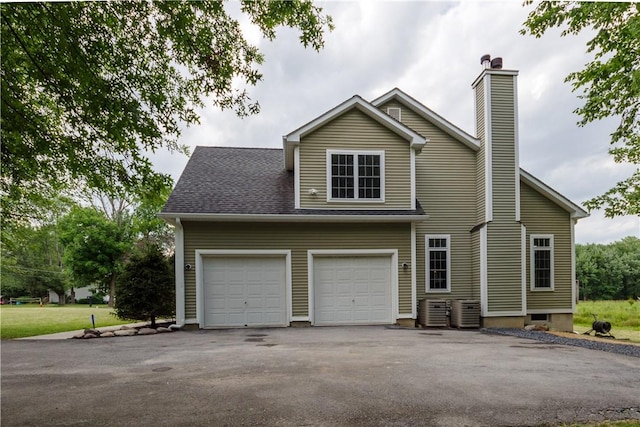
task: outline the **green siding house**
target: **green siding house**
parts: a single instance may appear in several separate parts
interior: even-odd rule
[[[532,321],[546,321],[559,330],[571,330],[575,301],[574,224],[587,212],[519,167],[518,146],[517,72],[483,61],[484,69],[472,85],[475,95],[476,137],[468,134],[397,88],[370,102],[356,95],[283,137],[283,149],[197,147],[160,216],[175,226],[176,254],[176,311],[178,324],[209,328],[308,325],[416,324],[421,300],[446,300],[447,307],[460,300],[477,302],[481,324],[486,327],[521,327]]]

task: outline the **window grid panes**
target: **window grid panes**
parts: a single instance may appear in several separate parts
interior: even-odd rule
[[[534,246],[533,244],[534,256],[533,264],[534,274],[534,286],[537,288],[552,288],[552,273],[551,242],[550,238],[533,238]]]
[[[341,154],[332,154],[332,198],[354,198],[354,167],[353,163],[354,159],[353,155]]]
[[[358,197],[366,199],[380,199],[380,155],[358,155],[358,173],[359,179],[358,183],[359,191]]]
[[[430,290],[448,290],[448,238],[428,238],[428,246],[429,278],[428,286]]]
[[[344,154],[332,153],[331,158],[331,197],[335,199],[371,199],[378,200],[382,198],[382,164],[381,155],[377,154]]]

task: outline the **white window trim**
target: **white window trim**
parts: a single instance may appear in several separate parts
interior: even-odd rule
[[[555,270],[554,266],[555,262],[554,243],[554,234],[531,234],[529,242],[530,248],[530,290],[537,292],[545,292],[554,291],[555,282],[554,280]],[[535,282],[535,258],[534,239],[550,239],[550,260],[551,258],[550,272],[551,280],[550,287],[536,287]]]
[[[451,293],[451,235],[437,234],[439,235],[425,235],[425,293]],[[429,239],[447,239],[446,256],[447,268],[446,289],[430,289],[430,254],[431,250],[429,247]],[[442,250],[442,248],[435,248],[432,250]]]
[[[402,113],[402,109],[399,107],[388,107],[387,110],[387,114],[393,117],[392,110],[397,110],[398,116],[398,117],[396,120],[401,121]],[[395,117],[393,118],[395,119]]]
[[[357,150],[326,150],[326,173],[327,195],[327,202],[354,203],[385,203],[385,151]],[[334,198],[332,196],[332,163],[331,159],[333,154],[344,155],[354,155],[354,171],[357,171],[357,155],[376,155],[380,156],[380,199],[364,199],[358,198],[358,181],[354,173],[354,198],[350,199]]]

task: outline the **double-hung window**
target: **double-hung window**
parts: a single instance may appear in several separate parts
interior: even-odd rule
[[[450,235],[425,235],[426,257],[426,292],[450,292],[451,263],[450,250]]]
[[[553,235],[530,235],[530,264],[531,290],[554,290],[554,242]]]
[[[334,151],[328,150],[327,159],[328,192],[329,200],[384,201],[384,152],[374,151]]]

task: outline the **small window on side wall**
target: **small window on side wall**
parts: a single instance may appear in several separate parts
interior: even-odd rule
[[[388,114],[392,117],[398,121],[401,121],[401,108],[395,107],[390,107],[388,108],[387,109],[387,114]]]
[[[536,291],[545,290],[550,291],[554,290],[554,239],[553,235],[530,235],[530,267],[531,289]]]
[[[451,240],[450,235],[425,235],[425,256],[426,266],[425,270],[426,276],[426,292],[450,292],[451,288],[451,255],[450,246]]]

